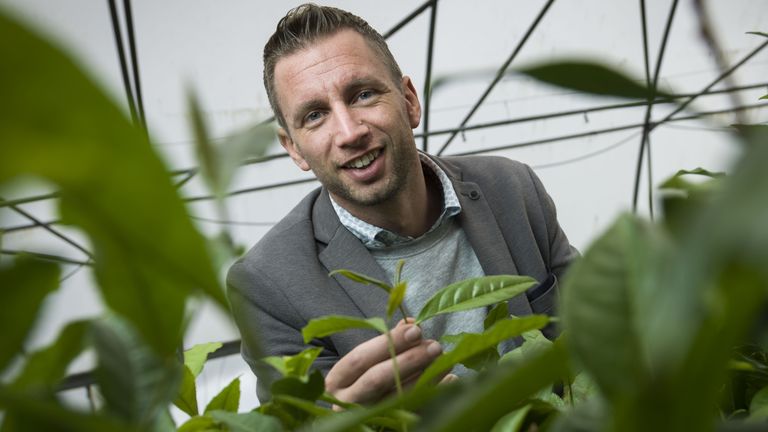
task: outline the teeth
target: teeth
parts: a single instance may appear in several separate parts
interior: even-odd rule
[[[375,150],[349,163],[347,167],[359,169],[367,166],[379,155],[379,150]]]

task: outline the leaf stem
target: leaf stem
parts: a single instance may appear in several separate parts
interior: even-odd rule
[[[402,383],[401,382],[400,373],[396,357],[396,353],[393,339],[391,335],[391,331],[388,329],[386,333],[388,345],[388,349],[392,360],[396,388],[398,397],[402,397],[403,393]]]

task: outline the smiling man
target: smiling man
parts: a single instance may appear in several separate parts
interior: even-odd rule
[[[556,281],[576,253],[557,223],[554,205],[534,173],[524,164],[497,157],[437,157],[418,152],[412,132],[420,123],[421,108],[412,80],[401,72],[382,37],[361,18],[340,9],[305,4],[288,12],[264,48],[264,84],[280,126],[279,140],[299,169],[313,172],[323,186],[306,197],[229,271],[228,291],[236,322],[243,336],[243,356],[259,377],[259,399],[267,398],[274,373],[257,361],[261,355],[293,355],[306,348],[300,332],[309,320],[325,315],[384,316],[387,301],[386,292],[327,273],[345,268],[383,280],[392,280],[398,261],[405,260],[403,279],[409,283],[403,306],[409,315],[415,315],[430,296],[445,285],[472,277],[496,274],[524,274],[543,283],[509,302],[511,314],[551,313],[557,289]],[[311,342],[323,349],[315,365],[324,373],[327,390],[343,401],[364,403],[375,401],[394,392],[395,382],[385,338],[362,330],[346,332]],[[407,383],[413,381],[443,350],[436,340],[447,334],[483,331],[484,309],[440,316],[419,327],[403,316],[392,331],[402,378]]]

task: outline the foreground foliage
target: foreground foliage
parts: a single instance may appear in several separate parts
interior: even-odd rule
[[[417,385],[377,405],[364,407],[345,404],[325,393],[322,376],[310,367],[320,351],[312,347],[293,357],[264,359],[284,376],[272,385],[273,400],[250,412],[240,412],[238,378],[200,409],[194,382],[217,343],[194,347],[179,355],[188,297],[204,295],[224,306],[224,298],[206,242],[191,223],[167,173],[145,138],[66,56],[14,22],[0,15],[0,55],[9,67],[0,68],[0,143],[0,185],[30,174],[56,185],[62,219],[86,232],[94,251],[90,261],[109,313],[107,317],[69,323],[50,346],[30,354],[20,354],[45,297],[59,286],[59,266],[28,256],[0,262],[3,335],[0,339],[0,369],[9,377],[0,384],[2,431],[41,430],[94,431],[175,430],[167,410],[172,403],[191,417],[178,430],[266,431],[287,429],[338,430],[550,430],[554,431],[643,430],[763,430],[768,413],[768,372],[765,308],[768,284],[768,177],[762,173],[768,158],[766,126],[740,128],[744,157],[726,179],[701,170],[682,172],[665,183],[664,220],[654,224],[631,215],[621,216],[584,254],[562,282],[561,321],[563,336],[553,343],[536,331],[551,322],[547,316],[509,317],[504,301],[535,283],[523,277],[500,276],[462,282],[445,288],[417,315],[420,322],[440,314],[477,307],[490,309],[483,334],[448,335],[445,340],[455,345],[427,370]],[[56,389],[70,362],[88,348],[97,356],[96,379],[104,403],[92,412],[77,411],[58,400]],[[192,110],[205,175],[218,198],[223,197],[233,164],[215,157],[198,110]],[[368,327],[387,334],[386,320],[328,317],[308,324],[304,335],[307,341],[353,327]],[[618,89],[592,87],[549,78],[551,82],[597,93],[643,98],[649,93],[622,78],[606,80]],[[390,318],[400,305],[407,283],[397,280],[392,284],[341,271],[343,275],[388,291],[391,301],[381,316]],[[460,362],[479,372],[455,384],[435,387],[432,379]],[[530,69],[542,79],[568,74],[572,63]],[[524,341],[518,348],[500,357],[497,344],[514,336]],[[698,174],[716,178],[705,183],[687,181]],[[337,414],[326,407],[335,403],[348,409]],[[599,66],[578,64],[579,71],[594,70]],[[246,136],[263,138],[263,130]],[[601,67],[600,74],[616,74]]]

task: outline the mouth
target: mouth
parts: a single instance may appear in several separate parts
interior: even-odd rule
[[[343,164],[343,168],[350,169],[363,169],[369,166],[381,153],[381,149],[376,149],[367,153],[362,156],[351,161],[344,165]]]

